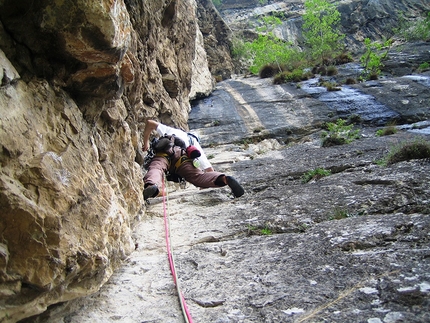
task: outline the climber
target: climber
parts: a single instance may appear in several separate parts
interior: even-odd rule
[[[147,172],[144,177],[144,199],[156,197],[160,192],[159,187],[162,182],[162,178],[165,173],[174,174],[197,187],[204,188],[229,186],[234,196],[239,197],[244,194],[244,190],[240,184],[231,176],[215,171],[203,151],[196,137],[179,129],[173,128],[153,120],[147,120],[144,132],[144,143],[143,150],[148,151],[150,147],[150,135],[155,129],[159,135],[163,137],[157,141],[156,148],[157,152],[148,165]],[[194,161],[197,156],[200,166],[196,167]]]

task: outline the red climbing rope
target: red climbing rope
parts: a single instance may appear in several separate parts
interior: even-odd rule
[[[167,195],[167,191],[165,185],[165,181],[164,177],[162,182],[163,202],[163,208],[164,216],[165,232],[167,251],[169,262],[170,268],[176,287],[181,307],[182,312],[186,323],[191,323],[193,322],[189,311],[187,307],[185,299],[180,287],[179,281],[178,281],[176,272],[174,259],[173,255],[173,251],[170,242],[170,236],[169,219],[167,209],[168,200]]]

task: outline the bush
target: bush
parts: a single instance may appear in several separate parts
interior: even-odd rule
[[[335,57],[334,61],[333,62],[334,65],[340,65],[345,64],[351,62],[355,61],[354,60],[350,53],[342,52],[342,53]]]
[[[287,72],[283,72],[278,74],[274,77],[273,82],[273,84],[277,85],[286,83],[286,82],[285,78],[286,79],[284,74]]]
[[[332,171],[321,168],[316,168],[316,169],[308,171],[302,175],[301,179],[303,183],[306,183],[314,179],[319,179],[323,177],[331,175],[331,172]]]
[[[308,74],[306,73],[304,74],[303,70],[299,69],[294,69],[296,70],[282,72],[276,75],[273,81],[274,84],[280,84],[288,82],[299,82],[308,78]]]
[[[384,66],[382,62],[387,56],[390,47],[393,41],[388,40],[383,43],[376,42],[372,42],[369,38],[365,38],[364,43],[366,48],[366,52],[361,56],[360,60],[364,68],[366,74],[369,79],[373,80],[377,80],[381,72],[381,68]]]
[[[387,165],[390,165],[398,162],[410,160],[415,159],[419,159],[430,158],[430,142],[428,142],[423,139],[417,139],[411,142],[407,142],[403,143],[398,146],[393,148],[388,155],[385,160]]]
[[[326,0],[306,0],[305,5],[306,11],[304,17],[304,34],[307,46],[303,51],[299,48],[294,46],[290,43],[276,37],[273,32],[275,27],[282,24],[283,15],[270,15],[259,19],[258,24],[254,29],[258,34],[257,38],[252,41],[246,41],[242,39],[233,39],[232,44],[232,57],[240,61],[240,63],[249,67],[249,71],[253,74],[259,74],[263,66],[268,65],[272,65],[277,66],[279,71],[291,70],[304,67],[309,64],[305,58],[309,58],[314,62],[321,64],[326,65],[337,60],[344,62],[353,60],[348,54],[344,53],[339,54],[343,48],[342,41],[344,35],[339,33],[340,19],[340,14],[337,10],[335,5]],[[221,3],[223,0],[217,0]]]
[[[335,207],[334,211],[333,209],[333,214],[328,218],[331,220],[339,220],[350,217],[351,216],[347,210],[339,207]]]
[[[418,69],[423,72],[429,70],[430,68],[430,64],[429,62],[425,62],[421,64],[420,64]]]
[[[336,67],[334,66],[329,66],[327,69],[327,75],[329,76],[333,76],[338,74],[338,71]]]
[[[266,78],[273,77],[279,70],[278,68],[270,64],[266,64],[268,65],[265,65],[260,69],[259,74],[260,78]]]
[[[394,125],[390,125],[382,129],[377,130],[376,133],[377,136],[384,136],[391,135],[397,133],[398,130],[397,129]]]
[[[245,42],[243,52],[250,58],[251,64],[249,68],[250,72],[254,74],[258,74],[261,68],[265,65],[269,64],[278,66],[279,71],[280,70],[280,66],[289,61],[296,50],[292,48],[291,44],[283,41],[275,37],[270,33],[267,35],[259,35],[257,39],[252,42]]]
[[[379,78],[380,71],[376,72],[373,72],[368,75],[369,80],[378,80]]]
[[[349,85],[356,84],[357,82],[355,79],[351,78],[347,78],[345,82],[348,86]]]
[[[330,122],[326,124],[328,132],[323,132],[321,136],[322,138],[322,146],[327,147],[337,145],[341,145],[349,143],[359,138],[359,130],[353,130],[354,124],[347,125],[345,120],[339,118],[335,124]]]
[[[399,18],[399,27],[394,31],[401,37],[408,41],[412,41],[423,40],[425,41],[430,39],[430,12],[428,12],[426,17],[420,17],[413,21],[407,21],[400,13]]]
[[[312,72],[314,74],[321,74],[319,75],[323,76],[327,75],[327,71],[326,66],[322,65],[324,66],[317,66],[313,67]]]
[[[336,82],[324,81],[323,82],[319,84],[327,89],[327,91],[341,91],[341,86],[340,88]]]

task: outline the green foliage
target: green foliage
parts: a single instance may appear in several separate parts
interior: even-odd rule
[[[272,32],[274,28],[282,23],[283,14],[276,15],[266,16],[258,20],[259,26],[255,27],[259,34],[257,38],[251,42],[236,38],[232,42],[232,57],[243,61],[249,65],[250,72],[257,75],[261,69],[266,66],[271,66],[274,75],[288,68],[297,67],[298,63],[294,63],[301,60],[303,55],[299,51],[298,49],[293,47],[291,43],[285,41],[274,36]],[[267,76],[268,69],[263,72],[263,76]]]
[[[364,68],[367,77],[372,79],[376,78],[380,75],[383,65],[382,61],[387,57],[388,51],[391,45],[392,41],[388,40],[382,43],[378,42],[372,42],[369,38],[365,38],[364,43],[366,48],[366,52],[361,56],[360,60]]]
[[[309,225],[305,223],[302,223],[298,225],[298,231],[304,233],[302,232],[306,232],[307,228],[308,230],[310,226]]]
[[[337,207],[333,210],[333,214],[328,218],[331,220],[338,220],[350,217],[351,216],[348,211],[348,210]]]
[[[306,11],[303,17],[304,21],[304,30],[303,34],[306,40],[306,47],[304,51],[295,47],[290,43],[276,37],[273,33],[274,28],[282,23],[284,17],[283,14],[274,14],[260,18],[255,29],[259,34],[256,40],[250,41],[245,41],[242,39],[233,39],[232,50],[232,57],[240,60],[248,66],[251,73],[258,75],[263,67],[270,66],[275,68],[273,75],[287,71],[291,72],[296,69],[301,69],[307,65],[305,59],[311,59],[313,64],[327,65],[330,61],[332,64],[348,62],[352,60],[351,56],[342,51],[342,39],[346,36],[339,32],[340,20],[340,14],[337,9],[336,5],[326,0],[306,0],[305,5]],[[277,84],[290,80],[288,79],[293,76],[289,75],[280,75],[275,83]],[[261,75],[264,77],[270,77],[271,72],[267,67]],[[338,72],[332,67],[329,72],[334,75]],[[262,0],[261,3],[266,2]]]
[[[345,84],[349,85],[356,84],[357,82],[357,80],[353,78],[349,78],[351,77],[347,78],[345,81]]]
[[[259,19],[259,23],[262,25],[258,27],[256,27],[256,31],[259,32],[272,32],[275,27],[281,25],[282,23],[281,19],[280,17],[272,16],[266,16]]]
[[[338,71],[336,67],[334,66],[329,66],[327,69],[327,75],[329,76],[333,76],[338,74]]]
[[[260,230],[260,231],[262,235],[271,235],[272,233],[272,231],[268,228],[266,227]]]
[[[364,209],[362,209],[352,213],[346,208],[336,206],[333,210],[329,215],[329,220],[339,220],[347,218],[361,216],[366,216],[368,212]]]
[[[302,69],[296,69],[292,71],[284,71],[276,75],[273,81],[274,84],[280,84],[288,82],[299,82],[304,80],[308,78],[308,77],[307,73],[304,73]]]
[[[277,66],[279,71],[281,70],[281,65],[289,60],[289,59],[293,54],[295,50],[291,46],[291,44],[283,41],[275,37],[270,33],[266,35],[259,35],[257,39],[252,42],[244,42],[245,52],[245,56],[250,57],[252,61],[250,68],[250,72],[254,74],[258,74],[261,67],[267,64],[273,64]]]
[[[383,163],[386,165],[390,165],[398,162],[410,160],[415,159],[419,159],[430,158],[430,142],[426,141],[422,138],[418,138],[412,141],[401,143],[401,144],[393,148],[385,158]]]
[[[341,50],[341,41],[346,36],[339,32],[340,18],[340,14],[335,5],[325,0],[306,0],[304,4],[305,6],[305,14],[303,15],[304,25],[303,24],[305,41],[309,47],[311,55],[311,59],[316,60],[321,63],[324,63],[337,55]]]
[[[217,8],[220,8],[221,4],[222,6],[222,1],[224,0],[212,0],[213,5]]]
[[[254,234],[261,235],[272,235],[273,233],[273,231],[269,228],[266,226],[262,228],[259,228],[254,226],[248,225],[248,234],[251,235],[256,235]]]
[[[327,91],[341,91],[341,86],[340,88],[336,82],[327,81],[323,81],[325,82],[322,82],[319,84],[327,89]]]
[[[419,65],[419,70],[422,71],[426,71],[430,69],[430,64],[429,62],[425,62]]]
[[[388,126],[383,128],[376,131],[376,136],[384,136],[391,135],[397,133],[397,128],[393,125],[388,125]]]
[[[310,64],[306,60],[311,59],[313,64],[340,64],[352,61],[351,55],[342,51],[342,39],[346,36],[339,32],[340,20],[340,14],[337,10],[335,5],[326,0],[306,0],[305,5],[306,11],[304,17],[304,35],[306,39],[306,46],[303,50],[295,47],[290,43],[276,37],[273,33],[274,28],[282,23],[285,17],[283,13],[273,13],[258,20],[258,25],[253,27],[259,34],[256,40],[248,41],[238,38],[233,38],[231,54],[233,58],[248,66],[251,73],[257,75],[264,66],[270,66],[275,68],[273,75],[286,71],[290,72],[296,69],[301,69]],[[276,84],[285,82],[291,75],[281,75],[278,79]],[[271,71],[267,68],[262,72],[263,77],[270,77]],[[337,72],[333,67],[330,71],[333,75]],[[267,3],[267,0],[260,0],[260,3]]]
[[[326,124],[328,132],[323,132],[322,135],[323,140],[322,142],[322,146],[325,147],[336,145],[340,145],[349,143],[354,140],[359,138],[359,130],[353,130],[353,124],[346,125],[346,120],[338,119],[335,124],[330,122]]]
[[[232,41],[232,45],[231,54],[233,58],[241,59],[245,59],[245,60],[250,58],[250,54],[248,46],[243,39],[237,37],[233,37]]]
[[[334,59],[334,64],[336,65],[340,65],[345,64],[349,62],[353,62],[354,60],[351,54],[351,53],[343,51],[341,53],[337,55]]]
[[[402,38],[408,41],[412,41],[423,40],[425,41],[430,39],[430,12],[428,12],[426,17],[420,17],[413,21],[407,21],[403,14],[399,12],[399,27],[393,31],[397,34]]]
[[[327,176],[331,175],[331,172],[332,171],[321,168],[316,168],[316,169],[308,171],[302,175],[301,179],[303,183],[306,183],[312,180],[313,179],[318,179]]]

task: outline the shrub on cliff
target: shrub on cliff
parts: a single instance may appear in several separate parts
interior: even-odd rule
[[[349,143],[354,140],[359,138],[359,130],[353,130],[354,124],[350,124],[348,125],[346,120],[342,119],[338,119],[335,123],[329,122],[326,125],[328,132],[323,132],[321,136],[322,138],[322,146],[327,147],[337,145],[341,145]]]
[[[364,68],[365,76],[369,79],[377,79],[381,72],[382,67],[384,66],[383,61],[387,56],[390,47],[392,43],[392,40],[387,40],[382,43],[376,41],[372,42],[369,38],[365,38],[364,43],[366,48],[366,52],[361,56],[360,60]]]
[[[258,74],[263,65],[270,64],[277,66],[279,72],[282,70],[280,66],[287,63],[293,55],[296,50],[292,48],[291,44],[273,36],[271,33],[264,35],[259,35],[257,39],[252,42],[244,42],[244,50],[247,56],[251,57],[252,62],[249,69],[251,73]]]
[[[413,21],[409,21],[401,14],[399,14],[399,27],[394,32],[404,39],[408,41],[426,40],[430,40],[430,11],[426,17],[419,17]]]
[[[319,179],[323,177],[331,175],[331,171],[323,168],[315,168],[317,169],[310,170],[305,173],[301,176],[302,183],[307,183],[312,180],[315,179]]]
[[[279,70],[277,67],[271,64],[266,64],[268,65],[265,65],[260,69],[259,74],[260,78],[266,78],[273,77]]]
[[[426,141],[422,138],[418,138],[413,141],[409,142],[405,142],[396,147],[392,149],[385,159],[385,164],[390,165],[398,162],[410,160],[415,159],[421,159],[430,158],[430,142]]]
[[[290,82],[299,82],[308,79],[308,74],[303,72],[304,71],[300,69],[296,69],[292,71],[285,71],[277,74],[274,78],[273,83],[276,84],[280,84]]]
[[[389,124],[388,126],[383,128],[376,131],[376,136],[385,136],[394,134],[398,131],[394,124]]]

